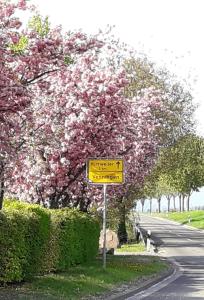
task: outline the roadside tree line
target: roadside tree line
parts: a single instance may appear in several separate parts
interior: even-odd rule
[[[142,185],[138,185],[136,181],[130,188],[127,193],[120,198],[117,198],[116,202],[110,203],[110,226],[117,228],[120,239],[123,243],[127,241],[127,234],[126,225],[131,223],[129,217],[131,210],[136,207],[139,200],[144,208],[145,199],[151,199],[156,198],[158,201],[158,210],[160,211],[161,196],[167,196],[168,206],[170,210],[170,201],[179,195],[182,200],[181,205],[186,197],[189,208],[189,199],[192,192],[203,186],[202,162],[200,166],[199,164],[202,160],[203,152],[203,139],[195,135],[195,127],[193,115],[195,107],[192,101],[192,96],[190,92],[185,90],[180,82],[176,80],[166,69],[159,69],[151,62],[146,58],[139,58],[135,60],[129,60],[126,64],[127,69],[130,74],[134,74],[130,84],[126,89],[126,93],[133,96],[143,89],[150,86],[154,86],[164,91],[168,96],[165,102],[166,112],[158,115],[162,120],[163,126],[159,128],[156,132],[159,138],[159,145],[155,164],[146,177]]]
[[[192,133],[193,134],[188,134],[180,138],[172,146],[162,149],[157,162],[151,174],[146,178],[143,190],[143,199],[148,199],[151,203],[152,198],[157,199],[158,203],[158,207],[157,211],[161,213],[161,198],[166,196],[167,204],[167,211],[173,210],[176,211],[176,197],[178,200],[178,209],[180,212],[185,210],[189,211],[190,207],[190,197],[193,191],[197,191],[204,186],[204,139]],[[142,199],[143,206],[145,204]]]

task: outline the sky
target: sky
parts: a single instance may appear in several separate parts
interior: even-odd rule
[[[177,75],[180,81],[184,81],[194,97],[194,102],[199,105],[195,116],[198,121],[197,129],[197,133],[204,136],[204,86],[203,82],[204,72],[204,45],[203,41],[204,19],[203,14],[204,0],[97,0],[30,0],[29,2],[37,5],[42,15],[48,15],[52,24],[57,25],[61,24],[65,31],[79,29],[81,29],[88,34],[92,34],[97,33],[99,29],[104,30],[108,25],[115,26],[113,32],[115,36],[135,49],[139,53],[144,53],[159,66],[164,66],[170,71]],[[201,205],[204,197],[204,189],[199,193],[192,194],[192,206]]]

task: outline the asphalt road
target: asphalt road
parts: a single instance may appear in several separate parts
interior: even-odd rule
[[[153,236],[159,245],[159,254],[172,260],[177,263],[178,267],[174,276],[172,276],[170,280],[159,284],[155,287],[153,287],[139,294],[129,298],[129,300],[137,300],[141,299],[150,300],[157,300],[162,299],[175,300],[199,300],[204,299],[204,231],[196,230],[188,228],[170,221],[145,216],[141,216],[140,226],[146,230],[151,230]]]

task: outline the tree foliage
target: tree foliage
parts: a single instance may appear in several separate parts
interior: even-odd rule
[[[204,184],[204,140],[200,137],[193,134],[189,134],[179,138],[177,142],[173,145],[168,147],[161,150],[157,163],[153,171],[146,182],[143,191],[146,191],[146,197],[153,197],[159,199],[163,196],[167,196],[168,205],[171,197],[176,197],[174,196],[180,195],[179,199],[183,201],[179,205],[182,210],[184,209],[184,198],[187,197],[187,209],[189,209],[189,197],[193,191],[198,191]]]
[[[194,128],[194,123],[193,114],[195,110],[195,106],[192,101],[193,99],[191,93],[183,87],[180,81],[175,76],[171,74],[164,68],[156,68],[155,64],[150,61],[146,58],[132,58],[134,59],[127,60],[125,66],[128,73],[130,74],[131,80],[130,84],[127,86],[125,91],[128,96],[133,97],[137,95],[145,88],[154,87],[163,91],[166,96],[163,100],[163,104],[165,108],[165,112],[155,111],[156,116],[162,121],[163,125],[157,132],[160,138],[161,146],[167,146],[172,144],[180,137],[191,132]]]
[[[167,176],[170,183],[178,192],[187,194],[197,190],[204,185],[204,166],[203,162],[204,154],[204,143],[203,138],[197,136],[192,134],[182,137],[174,146],[164,150],[161,157],[161,162],[160,162],[163,167],[163,173]]]
[[[169,149],[181,139],[194,131],[194,120],[193,113],[195,110],[195,106],[192,101],[192,96],[190,92],[186,90],[178,80],[178,79],[163,68],[157,69],[154,63],[153,63],[146,58],[133,58],[125,62],[126,69],[130,76],[130,84],[126,87],[125,92],[128,96],[133,97],[139,94],[144,89],[153,86],[161,90],[165,93],[166,97],[161,100],[163,100],[162,104],[165,109],[164,111],[155,111],[154,113],[163,125],[156,130],[155,134],[157,134],[160,142],[160,148],[158,152],[157,162],[156,166],[152,169],[151,174],[145,178],[144,186],[140,190],[141,196],[137,197],[138,193],[135,194],[135,199],[156,198],[160,208],[160,202],[163,195],[169,196],[170,194],[175,196],[176,188],[172,182],[176,180],[174,175],[174,178],[170,174],[166,175],[165,170],[165,163],[164,152],[168,157]]]

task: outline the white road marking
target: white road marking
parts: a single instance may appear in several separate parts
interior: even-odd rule
[[[158,291],[168,285],[172,282],[176,280],[178,278],[183,274],[183,269],[178,262],[175,261],[171,259],[172,262],[177,265],[178,269],[175,269],[173,273],[174,274],[172,274],[160,282],[152,286],[146,290],[144,291],[142,291],[126,299],[127,300],[139,300],[151,295],[152,294]]]

